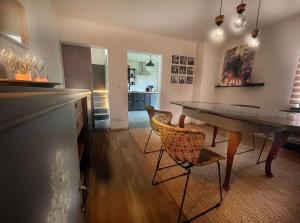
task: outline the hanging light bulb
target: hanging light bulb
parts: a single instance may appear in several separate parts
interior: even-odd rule
[[[261,0],[259,0],[259,4],[258,9],[257,16],[255,29],[251,32],[251,37],[248,42],[249,47],[255,48],[258,47],[259,43],[260,43],[258,37],[260,36],[260,32],[261,32],[258,28],[259,14],[260,12]]]
[[[242,14],[237,15],[234,19],[233,24],[235,28],[242,28],[246,23],[246,17]]]
[[[215,23],[217,27],[216,28],[213,32],[214,38],[217,41],[222,41],[224,38],[224,31],[222,27],[221,26],[224,22],[224,20],[225,16],[221,14],[222,10],[222,0],[221,1],[219,14],[215,19]]]
[[[248,43],[249,47],[255,48],[258,47],[259,43],[260,43],[258,39],[259,33],[260,35],[260,30],[256,29],[252,31],[251,36]]]
[[[233,22],[234,27],[237,28],[242,28],[246,23],[246,18],[244,14],[243,16],[243,11],[244,13],[246,5],[247,4],[243,3],[243,0],[240,2],[242,3],[238,5],[236,9],[238,14],[234,19]]]
[[[220,26],[218,26],[215,30],[214,32],[216,37],[218,38],[222,38],[224,35],[224,31],[222,27]]]

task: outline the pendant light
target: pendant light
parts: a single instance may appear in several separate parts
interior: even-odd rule
[[[251,33],[251,37],[249,41],[248,45],[253,48],[258,47],[259,43],[258,37],[259,37],[261,31],[258,28],[259,14],[260,12],[261,0],[259,0],[259,4],[258,9],[256,23],[255,28]]]
[[[224,22],[224,20],[225,16],[221,14],[222,12],[222,6],[223,0],[220,0],[220,7],[219,14],[216,18],[215,16],[215,23],[217,27],[216,28],[214,31],[214,35],[217,40],[223,40],[224,36],[224,31],[222,27],[221,26]]]
[[[145,65],[149,67],[154,67],[154,64],[151,59],[151,55],[149,55],[150,59],[148,63]]]
[[[243,0],[242,0],[240,4],[236,7],[236,10],[238,14],[234,19],[233,22],[234,27],[237,28],[242,28],[246,23],[246,19],[245,15],[243,15],[244,10],[245,12],[246,5]]]

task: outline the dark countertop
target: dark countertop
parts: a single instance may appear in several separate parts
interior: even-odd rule
[[[52,88],[19,87],[4,86],[0,86],[0,133],[11,126],[13,126],[26,121],[32,119],[36,116],[41,115],[49,111],[57,109],[69,103],[75,102],[81,98],[85,97],[90,96],[91,92],[90,90],[76,89]]]

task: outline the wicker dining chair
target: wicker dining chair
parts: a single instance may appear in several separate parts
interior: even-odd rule
[[[205,139],[205,134],[199,131],[194,130],[190,130],[167,125],[168,121],[167,116],[160,114],[156,115],[152,118],[152,123],[159,132],[161,137],[162,147],[158,158],[155,172],[152,181],[152,185],[154,185],[186,175],[186,180],[182,198],[178,218],[178,222],[180,222],[184,201],[188,186],[189,177],[191,172],[191,168],[195,166],[202,166],[207,165],[213,163],[217,163],[218,169],[219,190],[220,196],[220,201],[216,204],[210,208],[186,221],[184,222],[189,222],[203,215],[211,210],[220,206],[222,201],[222,191],[220,171],[220,165],[219,161],[226,158],[212,151],[208,150],[203,146]],[[175,161],[176,165],[182,167],[185,171],[184,173],[179,175],[175,176],[159,181],[155,180],[157,173],[160,169],[160,163],[162,159],[164,151]]]
[[[148,114],[149,118],[150,125],[151,129],[144,149],[144,154],[155,152],[157,152],[161,150],[147,151],[148,142],[149,143],[152,132],[156,133],[158,136],[159,134],[158,128],[157,130],[154,124],[153,126],[152,120],[153,116],[158,115],[156,114],[161,114],[165,115],[166,119],[167,119],[167,123],[166,124],[170,125],[172,120],[172,113],[167,111],[157,110],[152,106],[146,106],[145,108]]]

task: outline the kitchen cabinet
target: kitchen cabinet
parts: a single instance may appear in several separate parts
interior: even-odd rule
[[[86,209],[89,165],[91,120],[90,113],[90,90],[77,90],[0,86],[0,130],[1,150],[0,175],[0,193],[1,201],[0,208],[1,222],[19,222],[42,223],[56,222],[75,223],[83,223]]]
[[[140,111],[145,110],[145,106],[147,106],[151,105],[151,93],[135,92],[131,92],[129,93],[128,94],[128,110],[131,111]]]

